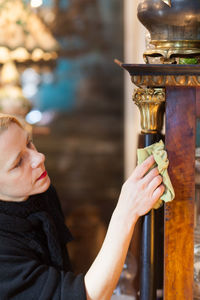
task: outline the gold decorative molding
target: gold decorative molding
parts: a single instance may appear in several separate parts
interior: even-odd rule
[[[163,88],[139,88],[134,91],[133,98],[133,100],[138,107],[139,107],[141,119],[141,128],[143,133],[154,133],[159,132],[162,130],[163,122],[164,106],[165,100],[165,89]]]
[[[133,75],[135,76],[131,76],[131,79],[134,84],[139,87],[146,87],[146,86],[162,88],[163,87],[172,86],[176,86],[178,87],[183,86],[196,87],[200,86],[200,76],[196,75]],[[161,67],[162,69],[162,64]]]

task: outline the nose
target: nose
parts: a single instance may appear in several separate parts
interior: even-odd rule
[[[45,159],[45,155],[44,154],[39,152],[36,150],[34,150],[32,154],[31,161],[31,166],[33,169],[38,167],[39,166],[43,163],[44,163]]]

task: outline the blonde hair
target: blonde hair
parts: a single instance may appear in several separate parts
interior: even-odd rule
[[[8,127],[12,124],[10,123],[14,123],[17,124],[20,128],[24,129],[24,127],[18,119],[18,118],[13,115],[0,113],[0,132],[4,131],[4,130],[8,129]]]

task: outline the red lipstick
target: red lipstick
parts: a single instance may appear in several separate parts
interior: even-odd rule
[[[47,173],[46,169],[37,180],[39,180],[45,178],[47,174]]]

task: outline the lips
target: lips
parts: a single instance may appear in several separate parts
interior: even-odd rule
[[[47,173],[46,169],[37,180],[40,180],[46,177]]]

